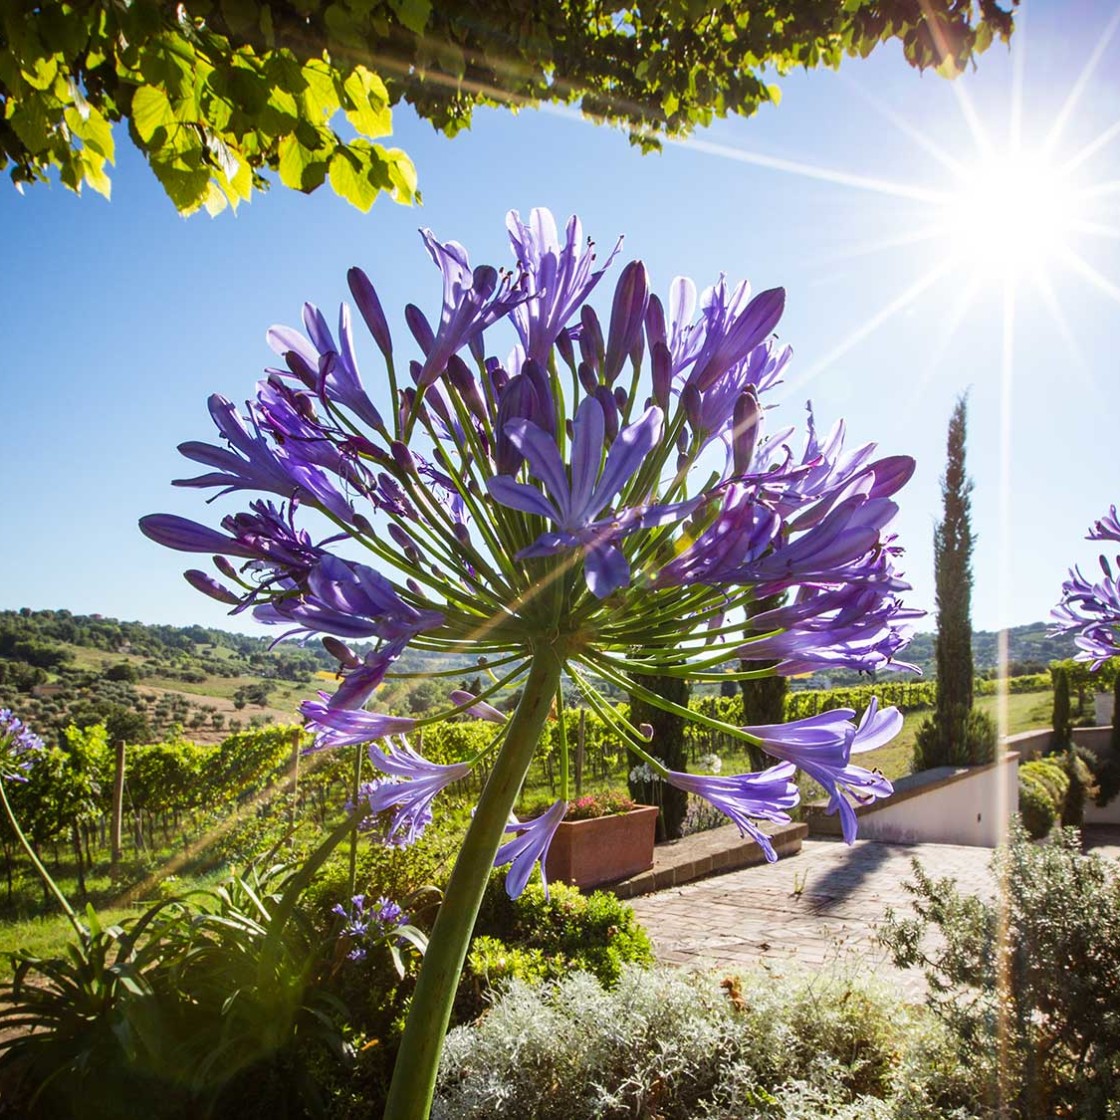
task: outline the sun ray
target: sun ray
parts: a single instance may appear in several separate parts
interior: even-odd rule
[[[847,187],[930,203],[939,203],[945,200],[945,192],[910,184],[862,175],[794,160],[754,152],[713,141],[692,137],[673,138],[671,142],[688,149],[748,164]]]
[[[1052,124],[1043,142],[1043,152],[1051,153],[1060,139],[1062,132],[1117,30],[1120,25],[1120,6],[1118,6],[1113,16],[1098,39],[1095,46]]]
[[[943,235],[944,231],[941,224],[933,224],[914,231],[907,232],[872,242],[865,242],[851,248],[820,256],[813,263],[819,266],[825,266],[840,263],[873,255],[890,249],[910,246],[935,239]]]
[[[840,77],[880,115],[894,126],[905,136],[928,153],[951,172],[957,175],[964,174],[965,166],[944,148],[938,144],[926,133],[914,127],[900,114],[883,102],[861,84],[848,76],[846,71],[840,71]]]
[[[1074,170],[1117,137],[1120,136],[1120,120],[1117,120],[1076,153],[1065,165],[1067,173]]]
[[[1068,367],[1074,374],[1083,388],[1091,388],[1093,383],[1092,373],[1081,346],[1068,321],[1049,273],[1042,269],[1036,269],[1031,278],[1034,286],[1042,298],[1073,360]]]
[[[1017,150],[1021,147],[1023,107],[1023,91],[1028,42],[1027,27],[1027,14],[1029,5],[1025,2],[1020,8],[1016,19],[1015,36],[1017,49],[1012,51],[1012,71],[1010,97],[1010,114],[1009,143],[1012,150]]]
[[[903,408],[902,416],[903,423],[919,408],[926,406],[921,397],[922,392],[934,377],[966,315],[973,305],[981,284],[979,276],[974,275],[958,290],[949,314],[934,342],[933,348],[907,398],[908,404]]]
[[[1071,223],[1069,228],[1074,231],[1108,239],[1120,238],[1120,226],[1114,226],[1082,220],[1078,220]]]
[[[1120,178],[1094,184],[1079,190],[1076,195],[1079,200],[1083,200],[1103,197],[1120,192]]]
[[[1073,250],[1067,247],[1062,250],[1061,255],[1064,262],[1073,270],[1077,272],[1094,287],[1120,304],[1120,287],[1106,277]]]
[[[838,359],[870,335],[886,322],[911,304],[930,287],[948,273],[952,266],[952,261],[947,259],[942,264],[923,275],[917,281],[874,314],[860,326],[854,330],[827,354],[799,376],[788,381],[780,398],[784,400],[815,379]]]

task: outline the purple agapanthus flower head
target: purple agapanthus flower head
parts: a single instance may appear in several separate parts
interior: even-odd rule
[[[494,866],[499,867],[510,864],[505,883],[507,894],[512,898],[518,898],[525,888],[535,866],[539,864],[544,892],[548,897],[548,885],[545,867],[549,846],[568,809],[568,802],[560,799],[538,817],[522,822],[509,823],[504,830],[515,835],[500,847],[494,861]]]
[[[1116,505],[1112,505],[1108,514],[1097,520],[1092,527],[1088,535],[1089,540],[1108,540],[1120,542],[1120,517],[1118,517]]]
[[[315,736],[310,752],[366,743],[396,735],[405,735],[414,729],[415,720],[410,718],[331,706],[329,693],[320,693],[320,701],[303,701],[300,707],[306,729]]]
[[[444,788],[468,775],[472,764],[463,762],[444,765],[433,763],[419,755],[402,736],[385,750],[371,743],[368,753],[371,762],[385,777],[363,785],[361,802],[371,819],[386,811],[390,817],[385,833],[385,841],[402,845],[410,844],[418,838],[432,819],[431,803]]]
[[[829,796],[828,813],[840,812],[843,837],[849,844],[854,841],[857,827],[856,816],[849,799],[861,805],[893,793],[893,785],[882,775],[851,764],[851,755],[883,746],[901,730],[902,716],[896,707],[879,710],[877,700],[872,698],[858,726],[853,723],[855,712],[844,707],[785,724],[747,727],[743,731],[756,738],[768,754],[793,764],[819,783]]]
[[[390,939],[399,927],[408,923],[409,917],[398,903],[384,896],[379,897],[373,904],[367,906],[367,898],[363,893],[352,896],[348,907],[338,902],[330,910],[345,921],[338,935],[349,948],[347,958],[355,962],[366,959],[369,949]]]
[[[1112,567],[1105,556],[1100,556],[1102,578],[1094,582],[1083,575],[1079,568],[1072,569],[1062,588],[1062,600],[1051,614],[1054,634],[1074,632],[1074,639],[1079,649],[1075,659],[1090,662],[1094,671],[1110,658],[1120,655],[1120,582],[1113,574]]]
[[[771,400],[793,352],[775,336],[786,293],[720,278],[701,293],[690,279],[675,279],[663,304],[643,261],[615,262],[618,246],[599,259],[575,217],[561,229],[546,210],[506,220],[516,263],[512,271],[472,262],[464,246],[422,230],[421,239],[443,282],[429,305],[408,304],[392,332],[383,299],[361,269],[352,268],[337,325],[308,302],[299,328],[273,327],[267,336],[275,357],[244,410],[216,394],[209,400],[218,443],[185,443],[181,452],[206,471],[179,484],[254,497],[249,507],[210,527],[171,514],[148,517],[141,528],[160,545],[213,556],[218,577],[193,569],[186,576],[197,589],[301,641],[319,637],[339,666],[340,687],[301,706],[316,748],[369,747],[378,777],[362,788],[362,805],[382,838],[394,844],[413,840],[430,820],[435,796],[483,761],[501,771],[502,805],[477,817],[489,852],[538,738],[569,751],[572,735],[540,736],[553,696],[561,709],[572,687],[650,769],[665,778],[653,741],[598,695],[603,680],[688,715],[642,682],[696,670],[709,679],[728,663],[747,662],[754,673],[796,673],[840,666],[867,672],[898,667],[912,621],[891,524],[913,460],[864,444],[848,450],[842,421],[819,439],[811,411],[803,443]],[[762,774],[674,781],[705,795],[750,834],[760,820],[781,820],[796,799],[789,775],[798,766],[823,783],[850,839],[856,801],[886,795],[890,784],[851,764],[852,753],[892,732],[896,718],[873,705],[858,727],[849,711],[787,726],[747,729],[780,763]],[[486,746],[469,762],[433,763],[396,737],[449,717],[487,719]],[[499,854],[516,894],[545,854],[572,794],[566,785],[544,816],[512,828]],[[1114,633],[1107,609],[1090,606],[1113,593],[1109,572],[1103,587],[1079,586],[1068,604],[1092,650]],[[430,672],[436,682],[478,671],[479,680],[413,719],[401,692]],[[1103,539],[1116,527],[1115,513],[1097,526]],[[519,696],[507,721],[495,709]]]
[[[1102,578],[1094,583],[1076,567],[1070,570],[1069,577],[1063,584],[1061,601],[1052,612],[1052,634],[1072,633],[1079,650],[1075,659],[1090,662],[1094,672],[1109,658],[1120,656],[1120,579],[1114,576],[1112,566],[1103,554],[1099,559]],[[1090,540],[1120,541],[1120,521],[1117,516],[1117,508],[1114,504],[1108,513],[1093,524],[1086,537]],[[1120,569],[1120,555],[1115,561]]]
[[[27,771],[31,769],[37,756],[44,748],[44,742],[8,708],[1,708],[0,713],[0,779],[23,782],[27,780]]]
[[[792,780],[796,768],[791,762],[783,762],[764,771],[725,777],[697,775],[671,771],[666,776],[666,780],[675,787],[703,797],[732,820],[742,835],[751,837],[757,842],[769,863],[777,859],[771,840],[754,822],[760,820],[782,823],[790,822],[788,811],[799,802],[799,792]]]

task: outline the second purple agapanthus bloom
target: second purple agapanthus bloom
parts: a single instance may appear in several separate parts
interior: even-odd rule
[[[1105,555],[1098,558],[1102,577],[1095,582],[1084,575],[1078,567],[1073,568],[1063,586],[1061,602],[1052,612],[1054,634],[1072,632],[1079,651],[1076,659],[1091,662],[1093,670],[1099,669],[1104,662],[1120,655],[1120,554],[1116,558],[1116,573]],[[1117,508],[1114,504],[1109,511],[1090,528],[1087,540],[1120,542],[1120,520],[1117,516]]]

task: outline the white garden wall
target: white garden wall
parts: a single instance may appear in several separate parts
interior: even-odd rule
[[[1011,817],[1018,809],[1018,754],[1011,750],[998,762],[985,766],[964,768],[944,767],[929,770],[897,780],[892,798],[857,809],[860,838],[897,843],[942,843],[969,846],[995,847],[1005,838]],[[809,805],[807,819],[811,833],[840,835],[839,818],[824,814],[825,801]]]

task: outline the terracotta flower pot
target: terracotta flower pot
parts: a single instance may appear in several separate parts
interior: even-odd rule
[[[562,881],[586,889],[627,878],[652,867],[658,807],[654,806],[639,806],[630,812],[561,823],[550,845],[546,861],[546,872],[549,881]]]

